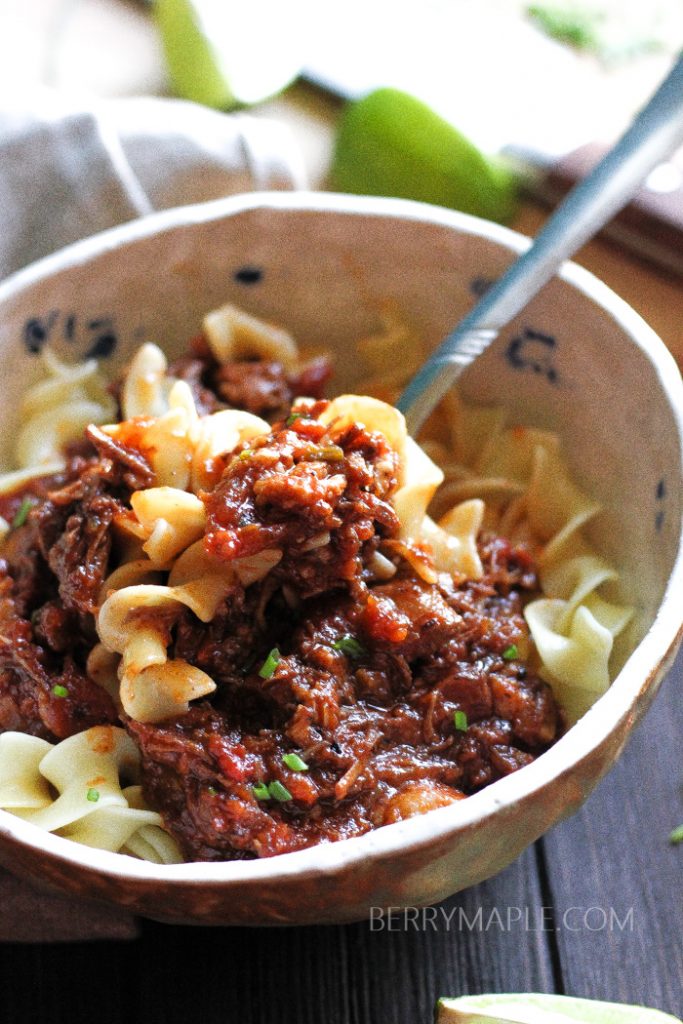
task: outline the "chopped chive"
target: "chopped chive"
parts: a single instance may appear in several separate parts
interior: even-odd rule
[[[330,445],[328,446],[322,446],[319,450],[322,458],[327,461],[342,461],[344,458],[344,451],[339,445]]]
[[[91,788],[87,790],[86,799],[90,802],[97,803],[100,797],[100,791],[94,788]]]
[[[252,785],[252,791],[257,800],[270,800],[270,795],[268,785],[262,782]]]
[[[309,766],[298,754],[291,752],[293,753],[286,753],[282,758],[284,764],[291,770],[295,772],[301,772],[308,771]]]
[[[68,690],[66,686],[59,684],[53,685],[52,691],[54,695],[60,698],[66,698],[68,695]]]
[[[326,446],[319,446],[314,448],[303,456],[303,461],[317,461],[340,462],[344,460],[344,452],[342,448],[336,445],[328,445]]]
[[[292,796],[288,789],[278,780],[273,780],[268,786],[268,791],[271,797],[279,802],[284,802],[292,799]]]
[[[292,411],[285,421],[285,426],[291,426],[295,423],[297,419],[302,418],[305,414],[302,412]]]
[[[280,660],[281,654],[277,648],[273,648],[268,655],[258,673],[261,678],[265,679],[269,679],[275,674],[276,667]]]
[[[517,645],[513,643],[508,646],[503,652],[501,657],[505,660],[516,660],[519,656],[519,651]]]
[[[217,794],[217,789],[213,786],[209,786],[208,789],[208,793],[212,796],[218,795]]]
[[[248,459],[253,453],[253,449],[247,448],[242,451],[238,456],[239,460],[244,461]]]
[[[460,710],[454,711],[454,722],[456,730],[461,731],[466,731],[468,727],[468,719],[466,713]]]
[[[673,845],[677,845],[683,843],[683,825],[680,825],[672,831],[669,837],[669,842]]]
[[[333,649],[355,659],[362,657],[366,652],[365,648],[356,638],[351,635],[346,635],[334,641],[332,645]]]
[[[32,499],[26,496],[22,501],[11,523],[11,529],[16,529],[24,525],[27,519],[28,514],[30,510],[36,502]]]

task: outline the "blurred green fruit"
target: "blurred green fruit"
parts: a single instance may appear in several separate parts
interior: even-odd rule
[[[477,147],[424,103],[407,94],[393,88],[381,88],[348,106],[341,120],[330,174],[332,187],[340,191],[359,194],[392,196],[419,200],[456,209],[495,221],[508,222],[514,214],[517,203],[517,186],[514,176],[508,168],[481,153]]]
[[[680,1024],[677,1018],[657,1010],[644,1007],[548,994],[488,994],[477,996],[466,996],[453,999],[443,998],[437,1003],[436,1024],[485,1024],[511,1020],[528,1022],[532,1024],[557,1024],[579,1022],[583,1024]]]
[[[259,102],[279,92],[299,74],[302,65],[301,20],[303,13],[299,3],[284,3],[280,0],[245,0],[239,3],[229,0],[155,0],[154,9],[173,89],[178,96],[216,108],[225,109]]]

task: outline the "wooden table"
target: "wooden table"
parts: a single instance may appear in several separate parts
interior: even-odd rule
[[[0,947],[1,1019],[9,1024],[136,1024],[140,1022],[234,1024],[428,1024],[437,996],[494,991],[545,991],[651,1005],[680,1015],[683,1011],[682,849],[667,844],[670,829],[683,820],[683,769],[681,759],[683,661],[680,657],[647,717],[634,734],[620,762],[575,817],[553,829],[500,875],[442,903],[428,919],[397,915],[379,931],[366,922],[342,927],[280,929],[186,928],[142,922],[140,939],[127,943],[91,943]]]
[[[683,658],[679,658],[644,723],[636,731],[619,763],[576,816],[552,830],[500,875],[443,903],[429,917],[397,915],[383,925],[268,930],[183,928],[143,922],[137,941],[0,947],[0,1019],[11,1024],[92,1022],[98,1024],[131,1024],[138,1021],[287,1024],[368,1024],[382,1021],[418,1024],[430,1021],[437,996],[492,991],[545,991],[644,1004],[683,1014],[683,848],[669,845],[668,833],[683,820]],[[683,296],[681,284],[598,240],[588,246],[578,257],[642,313],[683,363]],[[264,107],[262,113],[288,118],[303,147],[314,180],[323,181],[338,106],[313,90],[297,87],[286,98]],[[528,204],[514,226],[533,234],[545,213]]]

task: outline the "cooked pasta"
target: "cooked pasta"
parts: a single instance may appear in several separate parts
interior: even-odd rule
[[[0,733],[0,807],[44,829],[93,847],[140,856],[161,863],[176,863],[182,860],[175,842],[163,829],[161,816],[145,807],[139,785],[121,786],[121,777],[135,778],[139,773],[139,751],[123,729],[112,727],[95,727],[53,745],[37,737],[15,732]]]
[[[451,802],[534,760],[608,688],[612,643],[629,621],[630,609],[611,600],[618,573],[587,543],[582,530],[600,508],[573,483],[556,434],[530,427],[507,426],[504,410],[468,407],[452,394],[431,420],[422,446],[408,436],[403,416],[387,401],[422,355],[413,332],[389,309],[384,332],[359,343],[375,379],[378,397],[343,395],[325,402],[314,391],[326,377],[318,364],[304,369],[292,335],[229,305],[208,314],[195,355],[170,366],[159,347],[145,343],[134,357],[121,386],[119,421],[93,366],[66,369],[49,356],[50,381],[34,387],[27,401],[19,456],[43,464],[0,481],[11,513],[27,486],[39,510],[17,529],[6,516],[10,569],[0,571],[0,656],[8,681],[0,721],[0,807],[76,841],[165,863],[188,857],[266,856],[349,835]],[[59,446],[84,427],[97,454],[66,465]],[[50,416],[57,447],[50,452],[35,439],[42,416]],[[43,604],[32,572],[54,580]],[[399,369],[391,355],[397,339],[409,349]],[[13,635],[29,646],[19,662],[12,652]],[[75,411],[62,432],[53,425],[69,406]],[[33,562],[22,557],[22,538],[37,553]],[[398,766],[391,759],[396,743],[405,751]],[[313,397],[294,397],[308,382]]]
[[[18,469],[32,469],[36,467],[50,467],[55,463],[63,464],[63,449],[68,442],[81,440],[85,429],[89,424],[105,422],[115,415],[116,403],[108,392],[96,360],[90,359],[80,364],[66,364],[59,360],[49,348],[44,348],[40,356],[47,377],[31,386],[24,395],[20,408],[21,424],[16,444],[16,460]]]
[[[502,535],[529,545],[538,557],[543,598],[528,603],[525,612],[540,662],[540,674],[552,684],[571,723],[583,715],[610,684],[609,663],[615,638],[626,628],[632,616],[632,608],[607,600],[600,589],[618,580],[618,572],[589,547],[580,530],[600,511],[600,504],[581,492],[571,478],[561,452],[560,437],[553,432],[525,426],[506,426],[505,409],[469,406],[452,393],[432,421],[432,438],[423,446],[443,467],[441,487],[432,506],[440,515],[437,526],[427,516],[421,530],[435,550],[438,565],[443,546],[442,532],[474,501],[482,501],[474,520],[466,549],[470,552],[469,574],[475,579],[478,573],[476,545],[472,543],[483,524]],[[458,563],[449,568],[445,550],[442,565],[455,572]],[[397,389],[405,378],[395,378]],[[411,510],[422,505],[411,502]]]

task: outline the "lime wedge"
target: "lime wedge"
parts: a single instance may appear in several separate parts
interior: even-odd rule
[[[380,88],[348,106],[341,120],[330,174],[332,187],[340,191],[370,195],[392,196],[419,200],[456,209],[488,219],[505,222],[511,219],[516,207],[517,190],[514,176],[506,167],[485,155],[456,129],[418,99],[393,88]]]
[[[303,44],[296,3],[285,3],[280,0],[261,0],[257,5],[244,0],[240,4],[228,0],[155,0],[154,9],[173,89],[180,97],[221,109],[256,103],[276,94],[293,80],[301,70],[303,58]]]
[[[515,1021],[521,1024],[571,1024],[576,1021],[585,1024],[681,1024],[680,1019],[660,1011],[639,1006],[612,1003],[547,994],[489,994],[478,996],[467,996],[453,999],[443,998],[437,1003],[436,1024],[510,1024]]]

